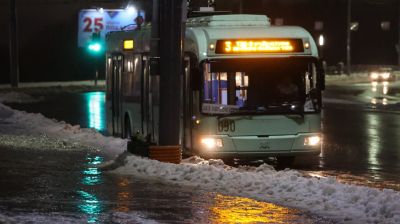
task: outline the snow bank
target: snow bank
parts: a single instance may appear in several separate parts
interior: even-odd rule
[[[14,110],[7,106],[0,104],[0,134],[12,135],[35,136],[39,137],[44,135],[49,138],[55,138],[55,141],[60,141],[60,145],[64,145],[67,141],[69,145],[73,145],[77,144],[101,150],[107,155],[114,156],[123,152],[126,148],[127,141],[123,139],[103,136],[94,129],[82,128],[78,125],[73,126],[64,122],[46,118],[42,114],[26,113],[28,112]]]
[[[349,76],[345,74],[339,75],[326,75],[325,77],[326,83],[327,85],[344,84],[349,84],[363,82],[370,82],[369,75],[368,77],[368,73],[353,73]]]
[[[94,80],[86,80],[82,81],[64,81],[44,82],[20,82],[19,84],[19,88],[28,88],[47,87],[57,87],[64,86],[68,87],[75,86],[94,86]],[[9,89],[11,88],[10,84],[0,84],[0,89]],[[105,80],[98,80],[97,86],[105,86]]]
[[[226,165],[220,160],[205,160],[195,157],[184,160],[182,164],[169,164],[134,156],[126,152],[122,153],[126,147],[126,140],[104,136],[92,129],[82,129],[78,126],[72,126],[63,122],[48,119],[40,114],[33,114],[14,110],[0,103],[0,134],[15,135],[19,134],[36,136],[45,135],[72,143],[78,143],[100,149],[106,154],[113,155],[121,154],[116,160],[106,163],[103,169],[119,174],[140,176],[169,182],[177,184],[190,185],[227,194],[242,196],[275,203],[285,206],[297,208],[337,220],[338,222],[355,223],[400,223],[400,192],[385,189],[381,190],[373,188],[338,183],[334,178],[327,178],[305,177],[297,171],[292,170],[276,171],[270,166],[265,164],[258,167],[244,167],[234,168]]]
[[[35,98],[27,94],[20,92],[2,92],[4,93],[0,93],[0,103],[31,103],[38,102],[42,100],[41,98]]]
[[[332,177],[321,179],[313,177],[305,177],[299,172],[292,170],[276,171],[271,166],[264,164],[258,167],[243,167],[235,168],[227,166],[220,160],[203,160],[197,157],[189,158],[179,165],[163,163],[138,157],[124,153],[111,164],[107,164],[104,169],[111,168],[113,173],[138,176],[157,179],[173,183],[189,185],[222,193],[257,199],[304,210],[333,219],[338,222],[353,223],[400,223],[400,192],[386,189],[382,190],[366,187],[339,183]]]

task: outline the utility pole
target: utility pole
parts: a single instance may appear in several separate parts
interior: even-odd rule
[[[351,73],[351,0],[347,0],[347,37],[347,43],[346,50],[347,54],[346,59],[347,60],[346,67],[346,71],[347,75],[350,75]]]
[[[239,0],[239,14],[243,14],[243,0]]]
[[[183,15],[183,0],[159,0],[159,11],[160,15],[159,19],[160,36],[160,103],[159,130],[159,145],[179,145],[180,127],[181,80],[183,55],[183,38],[184,34]]]
[[[18,41],[17,28],[16,7],[16,0],[10,0],[10,31],[9,36],[10,48],[9,46],[10,54],[10,82],[12,87],[18,87],[19,79],[19,68],[18,47]]]
[[[397,5],[398,9],[398,28],[397,26],[398,30],[398,42],[396,48],[398,56],[398,68],[400,71],[400,1],[397,2],[398,6]]]

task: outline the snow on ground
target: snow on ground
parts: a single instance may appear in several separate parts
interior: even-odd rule
[[[94,81],[92,80],[86,80],[82,81],[62,81],[56,82],[58,81],[52,82],[20,82],[19,84],[19,88],[29,88],[44,87],[48,87],[67,86],[92,86],[94,85]],[[0,84],[0,89],[7,89],[11,88],[10,84]],[[98,83],[96,83],[100,86],[104,86],[105,84],[105,80],[98,80]]]
[[[0,93],[0,103],[32,103],[37,102],[43,100],[40,98],[35,98],[25,93],[19,92],[2,92],[4,93]]]
[[[364,72],[360,72],[362,73],[352,73],[350,76],[345,74],[337,75],[326,75],[325,78],[327,84],[341,84],[345,83],[347,84],[363,82],[368,82],[370,81],[368,75],[368,73]]]
[[[73,126],[64,122],[46,118],[42,114],[26,113],[28,112],[14,110],[0,103],[0,132],[3,136],[0,140],[4,144],[17,144],[20,146],[25,144],[34,143],[30,146],[35,148],[34,144],[41,144],[40,140],[32,141],[29,136],[41,137],[48,141],[48,138],[53,139],[55,145],[60,145],[60,151],[63,147],[66,149],[76,148],[76,145],[83,145],[91,148],[102,149],[106,156],[112,156],[121,153],[126,147],[126,140],[118,138],[104,136],[93,129],[82,128],[78,125]],[[15,135],[21,135],[26,137],[16,139],[16,138],[9,137]],[[28,143],[23,143],[24,140]]]
[[[125,175],[131,175],[158,179],[172,183],[189,185],[201,188],[233,195],[252,198],[281,205],[300,209],[345,223],[400,223],[400,192],[386,189],[382,190],[361,186],[357,186],[339,183],[334,177],[320,179],[313,177],[304,177],[300,172],[293,170],[276,171],[270,166],[265,164],[258,167],[243,167],[235,168],[227,166],[220,160],[205,160],[195,157],[190,158],[179,165],[163,163],[138,157],[125,153],[118,158],[114,164],[106,164],[105,169],[118,167],[110,172]]]

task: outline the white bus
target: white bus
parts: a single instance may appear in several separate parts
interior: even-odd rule
[[[298,155],[319,155],[321,148],[321,93],[324,88],[324,73],[318,58],[317,47],[311,35],[301,27],[289,26],[271,26],[269,18],[263,15],[244,15],[219,15],[187,19],[185,32],[184,51],[185,55],[181,86],[182,90],[181,115],[181,145],[185,152],[206,158],[241,159],[276,157],[279,162],[290,162]],[[150,26],[143,26],[141,30],[112,32],[106,36],[106,84],[107,128],[110,134],[117,136],[128,137],[138,132],[157,144],[158,138],[159,76],[150,75]]]

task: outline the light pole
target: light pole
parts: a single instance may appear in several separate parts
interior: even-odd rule
[[[347,37],[346,56],[347,54],[346,59],[347,63],[346,64],[346,71],[347,75],[350,75],[351,73],[351,0],[347,0]]]
[[[19,79],[19,68],[18,47],[18,41],[17,28],[16,7],[16,0],[10,0],[10,31],[9,36],[10,48],[10,82],[12,87],[18,87]]]
[[[180,117],[181,77],[183,58],[184,26],[183,19],[183,12],[184,8],[183,3],[187,1],[179,0],[160,0],[158,4],[160,16],[159,14],[159,33],[162,34],[159,44],[160,62],[160,84],[159,127],[159,145],[165,146],[168,145],[179,145],[180,141]]]

